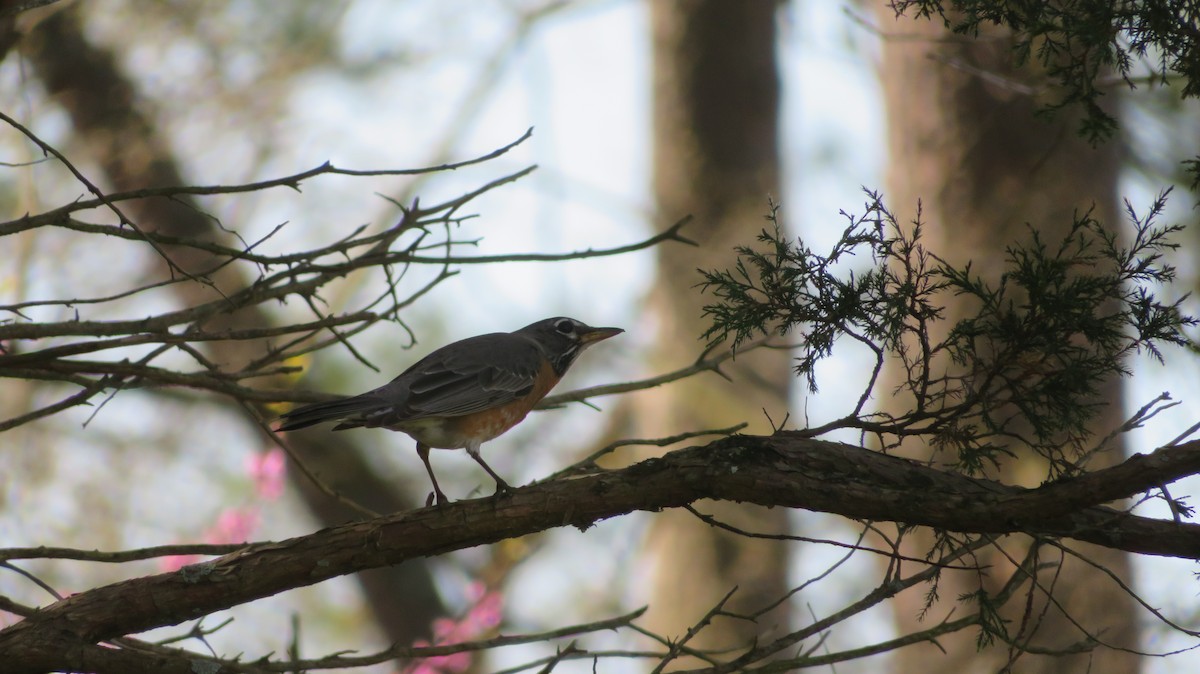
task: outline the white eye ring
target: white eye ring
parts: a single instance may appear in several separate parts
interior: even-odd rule
[[[560,333],[566,335],[572,335],[575,331],[575,327],[573,321],[567,319],[563,319],[556,322],[554,326],[555,330]]]

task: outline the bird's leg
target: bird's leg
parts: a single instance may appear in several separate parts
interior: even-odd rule
[[[506,493],[512,490],[506,481],[497,474],[481,457],[479,444],[473,445],[469,445],[465,448],[469,455],[474,460],[495,480],[497,485],[496,494]]]
[[[442,491],[439,486],[431,466],[429,458],[430,447],[421,442],[417,442],[416,447],[417,452],[425,467],[432,483],[437,504],[440,505],[448,503],[448,499]]]

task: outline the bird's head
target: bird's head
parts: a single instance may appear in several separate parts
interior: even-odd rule
[[[593,327],[569,317],[553,317],[536,322],[517,331],[517,333],[530,337],[542,347],[556,372],[560,375],[567,370],[574,360],[587,346],[622,333],[624,329],[609,327]]]

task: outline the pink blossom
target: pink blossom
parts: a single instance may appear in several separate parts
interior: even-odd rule
[[[281,448],[275,447],[270,450],[247,457],[245,464],[246,471],[254,481],[256,497],[264,502],[278,499],[283,492],[286,475],[286,456]],[[206,543],[217,544],[239,543],[250,540],[260,524],[259,507],[254,504],[225,509],[218,517],[216,522],[206,530],[203,539]],[[177,571],[185,566],[199,562],[204,558],[199,555],[174,555],[161,558],[159,562],[160,569],[167,572]]]
[[[210,528],[206,534],[205,538],[207,542],[216,544],[237,543],[247,541],[258,527],[259,521],[258,509],[252,506],[238,508],[230,508],[221,513],[214,527]]]
[[[204,537],[205,542],[215,544],[240,543],[248,540],[259,525],[258,508],[251,506],[239,508],[230,508],[220,514],[216,523],[205,532]],[[159,559],[159,567],[166,572],[176,571],[185,566],[202,561],[201,555],[173,555]]]
[[[171,555],[159,559],[159,567],[164,572],[172,572],[177,571],[185,566],[196,563],[202,560],[201,555]]]
[[[479,638],[499,625],[502,619],[502,596],[498,592],[490,591],[481,583],[473,583],[468,589],[468,595],[476,601],[463,617],[457,620],[446,618],[436,619],[431,626],[434,636],[434,644],[441,645],[457,644]],[[426,658],[404,670],[404,674],[442,674],[462,672],[468,669],[471,663],[471,654],[467,652]],[[417,647],[424,647],[432,644],[422,640],[413,643]]]
[[[484,633],[499,626],[502,620],[503,599],[499,593],[493,591],[485,594],[467,616],[474,624],[474,632],[479,633]]]
[[[432,624],[432,631],[434,635],[435,642],[440,643],[444,643],[455,636],[459,624],[453,619],[443,617],[435,619]]]
[[[254,454],[246,458],[246,472],[253,478],[258,496],[265,500],[272,501],[280,497],[283,492],[287,466],[285,452],[280,447],[274,447],[267,451]]]
[[[470,653],[463,652],[448,655],[428,657],[424,659],[411,668],[407,670],[407,674],[443,674],[447,672],[462,672],[469,668],[471,661]],[[428,641],[419,640],[412,644],[416,647],[427,647],[431,645]]]

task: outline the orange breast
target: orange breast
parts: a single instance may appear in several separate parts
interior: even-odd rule
[[[559,378],[547,362],[542,367],[533,390],[523,398],[489,409],[459,417],[439,418],[429,418],[422,420],[427,427],[423,429],[403,429],[410,434],[435,448],[463,448],[472,441],[481,443],[494,439],[522,421],[528,413],[558,382]]]

